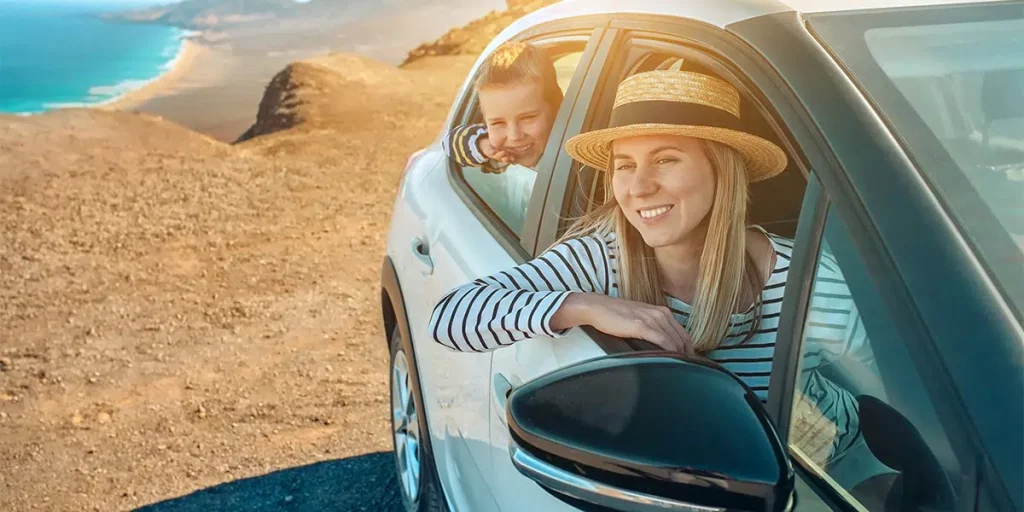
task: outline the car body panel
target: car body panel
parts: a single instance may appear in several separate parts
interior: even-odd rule
[[[478,442],[470,444],[473,439],[486,439],[488,430],[487,416],[488,388],[468,384],[487,381],[490,354],[463,354],[453,352],[433,341],[427,328],[434,303],[451,288],[466,280],[452,263],[453,259],[441,250],[448,229],[458,230],[476,219],[464,209],[449,217],[443,204],[428,199],[445,192],[438,184],[447,182],[447,159],[440,147],[434,144],[409,169],[395,202],[388,241],[388,254],[394,263],[404,294],[412,343],[418,363],[420,383],[437,472],[450,506],[457,510],[486,509],[494,506],[484,468],[489,467],[489,455]],[[432,272],[415,252],[413,242],[418,239],[425,242],[435,265]]]
[[[607,355],[581,328],[574,328],[567,332],[564,338],[552,339],[544,337],[518,342],[509,348],[495,351],[492,360],[492,383],[506,381],[513,388],[547,373],[570,365],[574,363]],[[495,488],[495,499],[501,506],[502,512],[515,512],[521,510],[572,510],[520,473],[512,464],[509,450],[512,440],[507,426],[506,413],[503,400],[496,396],[491,407],[490,445],[493,453],[491,468],[495,480],[504,483]]]

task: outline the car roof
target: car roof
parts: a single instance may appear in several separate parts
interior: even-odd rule
[[[632,14],[649,14],[689,18],[723,28],[731,24],[755,17],[782,12],[794,11],[806,13],[950,4],[955,3],[979,3],[991,0],[961,0],[954,2],[947,0],[713,0],[632,0],[627,3],[620,0],[564,0],[526,15],[515,22],[500,33],[485,50],[484,54],[490,53],[494,48],[518,34],[534,26],[563,19],[587,15]]]

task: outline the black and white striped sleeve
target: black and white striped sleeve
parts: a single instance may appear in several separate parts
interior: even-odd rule
[[[573,292],[608,293],[610,276],[606,245],[600,238],[586,237],[564,242],[552,248],[535,259],[513,268],[474,280],[451,291],[439,300],[435,306],[429,324],[429,329],[435,341],[451,349],[461,351],[488,351],[536,336],[559,337],[565,333],[552,330],[550,320],[567,296]]]

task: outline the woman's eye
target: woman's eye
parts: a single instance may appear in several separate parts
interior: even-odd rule
[[[673,157],[664,157],[659,159],[658,159],[656,163],[660,165],[672,163],[673,163],[679,160]]]
[[[631,170],[634,166],[633,164],[629,164],[623,163],[625,164],[620,164],[616,166],[615,166],[614,170],[617,171]]]

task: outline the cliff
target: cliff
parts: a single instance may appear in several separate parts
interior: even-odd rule
[[[410,51],[402,66],[426,57],[448,55],[477,55],[483,51],[493,38],[505,28],[521,17],[541,8],[555,3],[559,0],[506,0],[509,9],[502,11],[493,11],[484,17],[473,21],[464,26],[451,29],[437,40],[425,43]]]

